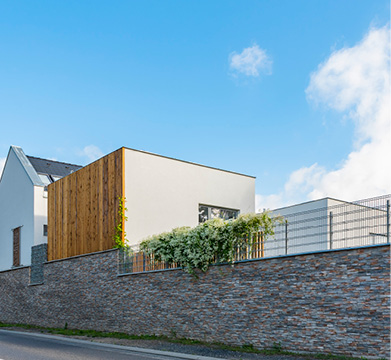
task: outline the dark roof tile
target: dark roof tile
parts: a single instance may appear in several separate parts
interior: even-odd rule
[[[66,163],[50,160],[38,158],[30,156],[26,156],[36,171],[38,173],[52,175],[62,177],[66,176],[75,171],[83,167],[78,165]]]

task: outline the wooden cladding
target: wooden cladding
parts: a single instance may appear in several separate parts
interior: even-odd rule
[[[48,257],[49,261],[113,248],[115,229],[118,219],[119,197],[124,197],[124,149],[122,148],[59,180],[48,186]]]

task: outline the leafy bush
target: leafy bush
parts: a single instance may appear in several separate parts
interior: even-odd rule
[[[171,231],[152,236],[141,242],[140,246],[140,250],[145,252],[148,256],[153,256],[155,261],[162,261],[170,264],[175,263],[182,267],[187,272],[193,274],[195,269],[199,269],[204,272],[208,270],[209,266],[213,263],[218,262],[222,262],[233,263],[235,254],[238,249],[243,249],[252,245],[252,235],[261,230],[265,239],[274,234],[274,229],[275,223],[280,218],[272,218],[269,212],[264,212],[260,214],[248,214],[240,215],[237,219],[229,220],[225,220],[217,218],[209,220],[193,228],[187,227],[176,228]]]

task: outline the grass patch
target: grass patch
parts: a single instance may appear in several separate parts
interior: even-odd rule
[[[38,330],[42,333],[56,334],[70,336],[84,336],[94,338],[110,338],[136,340],[157,340],[186,345],[202,345],[212,348],[231,351],[262,354],[265,355],[286,355],[329,360],[368,360],[365,358],[359,358],[346,356],[327,354],[305,354],[288,351],[284,351],[280,343],[274,343],[272,347],[267,349],[255,349],[252,344],[244,344],[241,346],[237,346],[229,345],[217,342],[207,342],[185,338],[177,338],[175,333],[173,332],[171,337],[162,335],[132,335],[120,332],[105,332],[93,330],[88,330],[68,329],[68,325],[66,322],[64,328],[52,328],[26,324],[10,324],[0,322],[0,328],[14,328],[33,329]],[[387,359],[379,359],[383,360]]]

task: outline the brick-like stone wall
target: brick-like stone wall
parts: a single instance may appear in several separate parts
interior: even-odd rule
[[[212,267],[206,274],[202,274],[196,279],[180,270],[118,276],[118,251],[114,250],[52,262],[44,264],[44,281],[43,285],[29,286],[29,267],[0,272],[0,321],[11,323],[26,323],[52,327],[62,327],[67,323],[69,328],[90,329],[127,332],[133,334],[163,334],[231,344],[252,344],[258,348],[271,347],[274,342],[282,344],[283,349],[360,356],[389,357],[390,329],[390,246],[377,246],[364,248],[267,259],[237,264]]]

